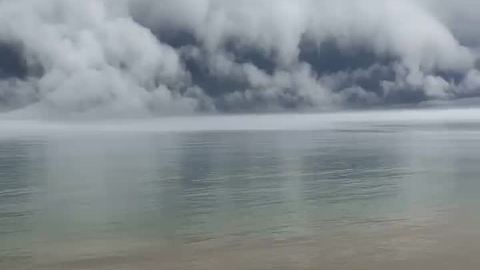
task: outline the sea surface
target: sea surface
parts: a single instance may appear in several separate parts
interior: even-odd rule
[[[480,269],[480,114],[477,110],[459,113],[447,112],[388,113],[392,117],[376,117],[382,113],[370,113],[363,118],[347,114],[331,117],[312,115],[201,117],[109,122],[51,122],[12,120],[0,120],[0,269],[282,269]]]

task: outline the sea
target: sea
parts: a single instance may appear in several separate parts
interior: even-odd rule
[[[48,120],[0,119],[0,269],[147,269],[366,269],[480,269],[480,110],[476,109],[353,112],[332,114],[294,114],[175,117],[119,120]]]

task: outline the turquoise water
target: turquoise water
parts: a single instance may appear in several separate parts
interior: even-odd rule
[[[459,221],[461,214],[471,217],[480,216],[477,209],[480,186],[480,123],[428,123],[415,125],[383,123],[359,123],[353,128],[343,126],[313,130],[253,130],[166,132],[123,132],[117,131],[66,133],[60,135],[28,133],[1,136],[0,141],[0,265],[14,269],[26,269],[30,266],[45,267],[60,262],[107,256],[125,257],[153,247],[166,254],[171,250],[197,244],[226,246],[251,241],[288,241],[292,239],[327,239],[339,235],[345,240],[364,235],[378,235],[389,230],[427,229],[454,223],[474,226],[475,219]],[[84,269],[96,269],[91,265]]]

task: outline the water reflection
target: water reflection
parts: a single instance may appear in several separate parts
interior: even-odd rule
[[[0,248],[0,255],[3,255],[18,259],[28,259],[29,251],[24,248],[32,241],[34,224],[33,217],[39,209],[35,203],[36,197],[39,196],[40,188],[43,184],[44,176],[44,162],[43,158],[45,147],[43,141],[31,140],[0,140],[0,237],[1,241]]]
[[[350,132],[345,130],[262,132],[216,132],[148,134],[94,134],[86,136],[66,136],[36,140],[0,140],[0,256],[17,256],[24,254],[41,261],[68,254],[72,257],[127,252],[141,245],[154,245],[169,248],[205,241],[222,242],[249,239],[286,239],[301,237],[331,235],[340,230],[355,231],[393,223],[397,225],[416,223],[419,217],[436,218],[437,212],[473,203],[480,187],[476,180],[480,170],[477,165],[480,159],[473,146],[480,144],[476,135],[463,130],[391,128],[368,127],[364,132]]]

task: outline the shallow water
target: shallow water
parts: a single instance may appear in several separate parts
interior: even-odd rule
[[[423,269],[478,269],[480,245],[479,221],[480,161],[480,121],[428,121],[411,124],[396,121],[344,123],[330,123],[328,127],[305,129],[204,131],[168,132],[151,130],[128,132],[119,130],[68,132],[8,132],[0,136],[0,269],[320,269],[374,269],[416,267]]]

